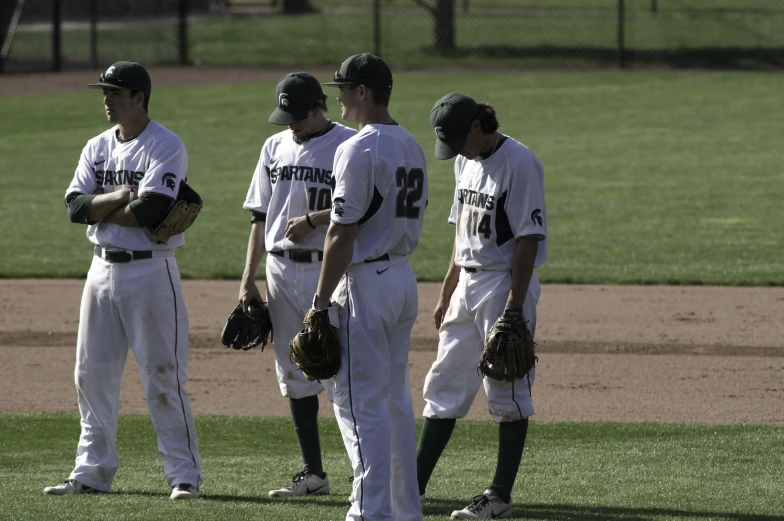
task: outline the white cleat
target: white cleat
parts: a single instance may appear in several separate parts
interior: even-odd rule
[[[94,494],[105,493],[105,492],[86,485],[74,479],[68,479],[62,483],[54,486],[44,488],[43,491],[45,495],[61,495],[84,494]]]
[[[452,511],[451,519],[486,519],[507,518],[511,517],[513,510],[512,502],[506,503],[491,489],[485,489],[482,494],[473,498],[472,503],[461,510]]]
[[[182,484],[177,484],[172,487],[172,492],[170,497],[172,500],[191,499],[195,499],[199,498],[199,492],[197,488],[190,484],[184,483],[180,483]]]
[[[307,474],[303,471],[296,474],[293,478],[293,482],[282,488],[269,491],[269,497],[276,498],[300,496],[323,495],[329,495],[330,491],[328,478],[325,473],[323,478],[319,477],[314,474]]]

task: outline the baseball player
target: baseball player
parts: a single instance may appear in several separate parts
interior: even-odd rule
[[[152,85],[147,71],[138,63],[123,61],[111,65],[90,88],[102,89],[106,116],[115,126],[90,140],[83,150],[73,179],[65,194],[70,221],[87,225],[87,238],[95,247],[82,298],[77,343],[75,378],[82,426],[75,468],[65,483],[45,488],[43,493],[57,495],[109,492],[119,463],[116,446],[121,378],[130,344],[138,365],[143,388],[163,460],[165,478],[172,489],[171,499],[197,498],[202,479],[196,431],[189,399],[183,387],[187,379],[189,322],[182,295],[175,249],[184,245],[184,234],[174,235],[166,244],[151,241],[144,229],[160,222],[168,213],[187,174],[187,152],[179,137],[148,117],[147,110]]]
[[[331,205],[333,185],[332,165],[336,150],[340,144],[356,134],[355,130],[325,119],[326,97],[318,80],[308,73],[299,72],[286,75],[276,86],[275,95],[277,107],[269,117],[270,122],[277,125],[286,125],[290,128],[266,139],[243,207],[252,212],[252,226],[239,298],[244,308],[252,300],[262,301],[255,283],[255,275],[263,255],[267,251],[266,274],[268,305],[273,328],[277,377],[282,395],[288,399],[305,469],[296,474],[290,484],[269,492],[269,497],[282,497],[329,494],[329,482],[323,470],[317,421],[319,406],[318,395],[325,387],[318,381],[309,381],[290,360],[288,341],[302,329],[302,318],[310,307],[320,272],[325,237]]]
[[[386,63],[372,54],[357,54],[345,60],[329,85],[338,87],[343,120],[358,122],[359,133],[338,147],[333,168],[335,181],[329,228],[326,235],[324,258],[312,309],[320,310],[334,306],[341,345],[341,367],[334,380],[334,409],[354,472],[352,504],[345,519],[371,521],[411,521],[423,519],[416,482],[414,416],[408,376],[408,355],[411,331],[418,311],[416,278],[405,256],[413,251],[419,240],[428,194],[425,156],[411,134],[393,120],[388,111],[392,87],[392,74]]]
[[[437,358],[426,377],[424,388],[425,421],[417,449],[418,492],[424,494],[431,474],[450,437],[456,421],[468,413],[479,386],[483,383],[490,414],[499,427],[498,462],[492,484],[463,509],[452,512],[452,519],[506,518],[512,515],[511,493],[521,459],[528,426],[528,417],[534,414],[531,395],[536,369],[511,382],[482,378],[477,369],[486,335],[500,316],[523,318],[533,335],[536,324],[536,306],[541,290],[534,270],[547,259],[547,228],[542,165],[533,153],[521,143],[498,132],[498,123],[493,106],[476,102],[463,94],[451,93],[438,100],[429,116],[437,137],[434,155],[443,161],[457,156],[454,167],[456,186],[449,222],[457,226],[453,253],[434,314],[434,322],[440,333]]]

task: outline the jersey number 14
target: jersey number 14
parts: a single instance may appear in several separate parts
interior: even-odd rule
[[[485,213],[480,216],[479,212],[475,210],[469,212],[469,217],[467,225],[469,235],[478,236],[476,235],[481,234],[486,238],[490,238],[492,233],[491,222],[491,218],[490,214]]]
[[[424,184],[424,173],[422,169],[418,168],[413,168],[407,171],[404,167],[399,167],[396,172],[396,186],[400,188],[396,198],[396,218],[419,219],[421,208],[416,204],[422,199]]]

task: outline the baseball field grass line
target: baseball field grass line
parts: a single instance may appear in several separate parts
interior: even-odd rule
[[[127,519],[240,520],[342,519],[347,509],[349,465],[334,419],[320,420],[322,449],[333,495],[295,500],[270,500],[266,491],[288,481],[301,465],[289,418],[218,416],[197,416],[205,483],[200,501],[176,503],[170,502],[152,427],[147,416],[121,416],[118,437],[121,465],[111,494],[103,496],[46,497],[40,490],[65,478],[72,467],[79,427],[78,416],[67,414],[0,415],[0,519],[24,520],[59,519],[123,520]],[[784,517],[784,504],[780,492],[780,470],[784,461],[784,428],[755,426],[708,426],[661,424],[587,423],[533,423],[513,497],[516,518],[575,521],[679,519],[683,520],[770,521]],[[461,421],[430,482],[424,519],[443,519],[452,510],[463,506],[492,479],[497,445],[497,428],[489,421]]]
[[[538,273],[544,282],[664,284],[781,285],[784,279],[780,266],[781,235],[774,224],[781,202],[776,189],[784,180],[779,151],[780,122],[784,116],[777,94],[784,86],[784,74],[666,72],[621,74],[614,72],[556,73],[397,73],[391,112],[419,141],[428,159],[430,194],[421,243],[410,259],[419,280],[440,281],[447,266],[455,229],[446,222],[453,195],[452,163],[432,158],[434,139],[427,117],[433,102],[449,90],[459,90],[496,106],[503,131],[530,146],[544,164],[551,257]],[[106,128],[99,93],[86,91],[0,98],[0,221],[11,224],[0,237],[0,277],[84,277],[91,256],[82,226],[69,224],[62,200],[85,141]],[[154,89],[150,116],[181,135],[189,151],[190,181],[206,202],[203,214],[188,234],[187,245],[178,255],[185,278],[240,278],[244,261],[250,220],[241,206],[264,139],[281,128],[266,123],[274,103],[274,81],[265,83]],[[330,119],[340,120],[336,92],[327,89]]]

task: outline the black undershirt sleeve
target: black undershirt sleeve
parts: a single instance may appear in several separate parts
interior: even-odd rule
[[[252,215],[251,220],[252,223],[259,222],[265,222],[267,214],[262,212],[254,211],[256,210],[251,210]]]
[[[139,198],[132,201],[129,205],[140,227],[151,227],[156,226],[166,218],[175,202],[172,198],[164,195],[152,193],[144,193]]]
[[[88,222],[88,214],[90,206],[96,195],[87,195],[76,192],[70,192],[65,199],[65,204],[67,208],[70,221],[77,224],[94,224],[98,221]]]

